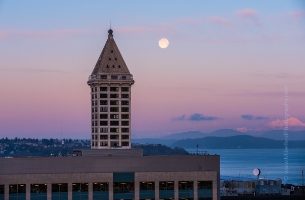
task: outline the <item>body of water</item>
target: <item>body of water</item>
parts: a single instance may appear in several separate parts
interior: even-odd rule
[[[304,170],[304,179],[305,177],[305,149],[289,149],[288,160],[287,166],[289,171],[285,171],[284,149],[197,149],[200,151],[207,151],[211,155],[217,154],[220,155],[220,174],[227,176],[238,176],[251,178],[255,178],[252,172],[254,168],[259,168],[261,172],[260,178],[264,178],[272,179],[281,178],[283,181],[283,183],[289,183],[298,185],[302,185],[302,170]],[[189,152],[196,152],[196,149],[185,149]]]

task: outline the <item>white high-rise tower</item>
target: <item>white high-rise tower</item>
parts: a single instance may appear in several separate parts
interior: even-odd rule
[[[113,38],[113,32],[110,28],[108,38],[99,58],[87,83],[91,89],[91,148],[94,149],[123,148],[131,148],[131,87],[134,83],[133,76],[129,71],[125,62]]]

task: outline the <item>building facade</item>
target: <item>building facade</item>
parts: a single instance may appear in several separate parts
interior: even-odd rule
[[[184,155],[180,156],[109,156],[51,157],[0,158],[0,193],[0,200],[103,200],[118,200],[122,199],[126,200],[137,199],[135,200],[147,199],[151,200],[155,199],[196,200],[219,200],[219,182],[220,160],[218,155]]]
[[[121,148],[131,148],[131,142],[130,144],[131,134],[131,87],[134,83],[133,77],[128,68],[113,38],[113,32],[110,28],[108,32],[108,38],[99,58],[87,83],[91,89],[91,149],[98,149]]]

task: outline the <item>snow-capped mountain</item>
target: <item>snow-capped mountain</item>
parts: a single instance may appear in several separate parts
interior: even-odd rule
[[[277,119],[277,120],[272,121],[265,125],[259,128],[255,129],[255,131],[260,131],[277,130],[283,130],[285,128],[285,124],[286,120],[281,120]],[[292,117],[291,116],[288,120],[288,130],[293,131],[298,131],[305,130],[305,123],[302,122],[296,118]]]
[[[285,124],[286,120],[283,120],[277,119],[273,121],[272,121],[261,127],[252,129],[248,129],[247,127],[236,128],[235,130],[245,133],[256,133],[260,132],[261,133],[273,130],[282,130],[285,128]],[[299,119],[292,117],[291,116],[288,120],[288,130],[291,131],[301,131],[305,130],[305,123],[301,122]]]

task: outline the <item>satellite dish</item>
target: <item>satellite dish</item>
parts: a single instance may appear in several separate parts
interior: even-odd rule
[[[256,176],[259,176],[261,172],[260,169],[256,168],[253,170],[253,174]]]

